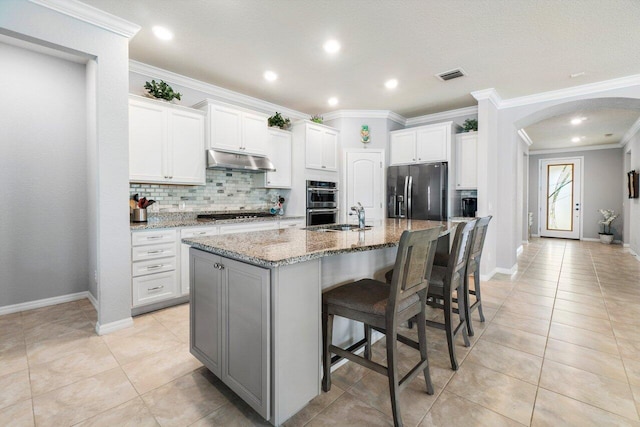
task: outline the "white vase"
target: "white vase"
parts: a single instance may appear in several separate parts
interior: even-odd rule
[[[601,243],[606,244],[611,244],[613,240],[614,237],[613,234],[599,234]]]

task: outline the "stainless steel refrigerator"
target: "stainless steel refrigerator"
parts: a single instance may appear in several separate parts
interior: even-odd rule
[[[447,162],[389,167],[387,173],[387,213],[389,218],[401,218],[442,221],[447,219],[447,201],[448,191]]]

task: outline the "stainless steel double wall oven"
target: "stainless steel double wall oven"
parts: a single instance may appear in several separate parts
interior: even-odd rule
[[[338,217],[338,191],[336,182],[321,181],[307,180],[307,198],[306,207],[307,217],[306,222],[307,226],[337,223]]]

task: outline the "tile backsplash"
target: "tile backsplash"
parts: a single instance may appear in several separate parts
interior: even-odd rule
[[[191,210],[262,210],[269,209],[272,205],[272,201],[279,195],[288,199],[289,190],[257,188],[254,184],[252,173],[237,171],[213,170],[206,170],[206,186],[200,186],[155,184],[130,184],[130,197],[137,193],[141,196],[156,200],[156,204],[151,206],[152,210],[168,211]]]

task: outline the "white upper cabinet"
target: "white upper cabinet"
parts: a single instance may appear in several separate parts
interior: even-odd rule
[[[477,132],[469,132],[456,135],[456,157],[457,161],[456,168],[456,189],[477,189]]]
[[[451,161],[451,148],[453,128],[453,122],[445,122],[436,124],[395,131],[390,133],[390,165]]]
[[[218,149],[224,151],[265,156],[268,135],[267,116],[263,114],[230,105],[206,100],[193,106],[207,112],[207,123],[208,148]]]
[[[199,111],[158,101],[131,95],[129,102],[129,138],[130,182],[182,184],[203,185],[205,181],[204,130],[204,114]]]
[[[277,170],[274,172],[266,172],[263,178],[264,180],[263,185],[268,188],[290,188],[292,180],[292,136],[291,132],[277,129],[268,129],[267,156],[272,162]],[[256,174],[257,177],[261,177],[260,174]]]
[[[417,157],[416,154],[416,132],[411,131],[409,132],[391,133],[390,142],[391,147],[390,158],[390,162],[392,165],[399,164],[404,164],[416,162]]]
[[[304,125],[305,151],[305,166],[309,169],[316,169],[328,171],[337,171],[337,159],[338,133],[335,129],[322,125],[305,122]]]

